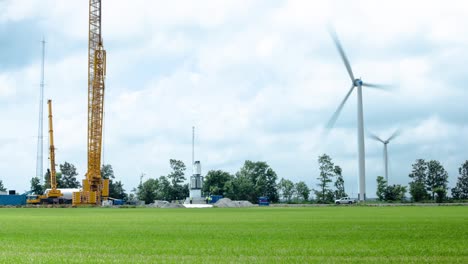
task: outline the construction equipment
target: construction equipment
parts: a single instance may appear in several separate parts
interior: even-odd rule
[[[62,195],[61,191],[57,189],[57,184],[55,164],[55,150],[53,132],[52,109],[52,101],[49,99],[47,102],[48,106],[48,110],[49,116],[48,115],[49,123],[49,137],[50,169],[48,170],[50,178],[51,189],[47,191],[44,195],[29,196],[29,198],[27,201],[28,204],[45,204],[62,203],[59,198],[63,196]]]
[[[107,200],[109,193],[109,180],[101,178],[101,161],[103,121],[105,80],[106,70],[106,52],[103,47],[103,43],[101,33],[101,0],[89,0],[89,31],[88,54],[88,166],[86,176],[82,183],[82,191],[73,193],[72,205],[100,205],[103,200]]]

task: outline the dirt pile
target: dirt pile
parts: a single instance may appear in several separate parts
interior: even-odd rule
[[[253,204],[248,201],[232,201],[231,199],[227,198],[223,198],[219,200],[213,205],[216,207],[222,208],[235,207],[250,207],[254,206]]]
[[[175,203],[171,203],[167,201],[157,200],[155,200],[154,203],[147,205],[147,207],[160,208],[183,208],[185,207],[181,204]]]

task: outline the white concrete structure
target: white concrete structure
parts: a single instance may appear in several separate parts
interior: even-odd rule
[[[201,190],[203,185],[203,178],[201,175],[201,166],[200,161],[195,161],[193,165],[193,169],[194,173],[191,177],[190,180],[189,193],[190,191],[190,197],[194,199],[197,198],[201,198],[202,196]]]

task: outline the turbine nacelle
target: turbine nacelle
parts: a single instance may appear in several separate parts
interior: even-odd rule
[[[363,85],[363,81],[359,78],[357,79],[355,79],[354,82],[354,86],[355,86],[359,87]]]

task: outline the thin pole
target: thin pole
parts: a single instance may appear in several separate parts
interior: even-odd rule
[[[36,172],[36,176],[42,183],[43,177],[43,117],[44,85],[44,81],[45,47],[45,39],[43,38],[41,42],[42,44],[42,50],[41,71],[40,92],[39,105],[38,136],[37,149]]]
[[[363,114],[362,93],[362,85],[357,86],[358,102],[358,142],[359,164],[359,201],[365,201],[366,197],[365,186],[365,158],[364,127]]]
[[[194,152],[195,136],[195,128],[193,125],[192,130],[192,161],[191,165],[192,169],[192,176],[194,173],[193,169],[194,163]]]

